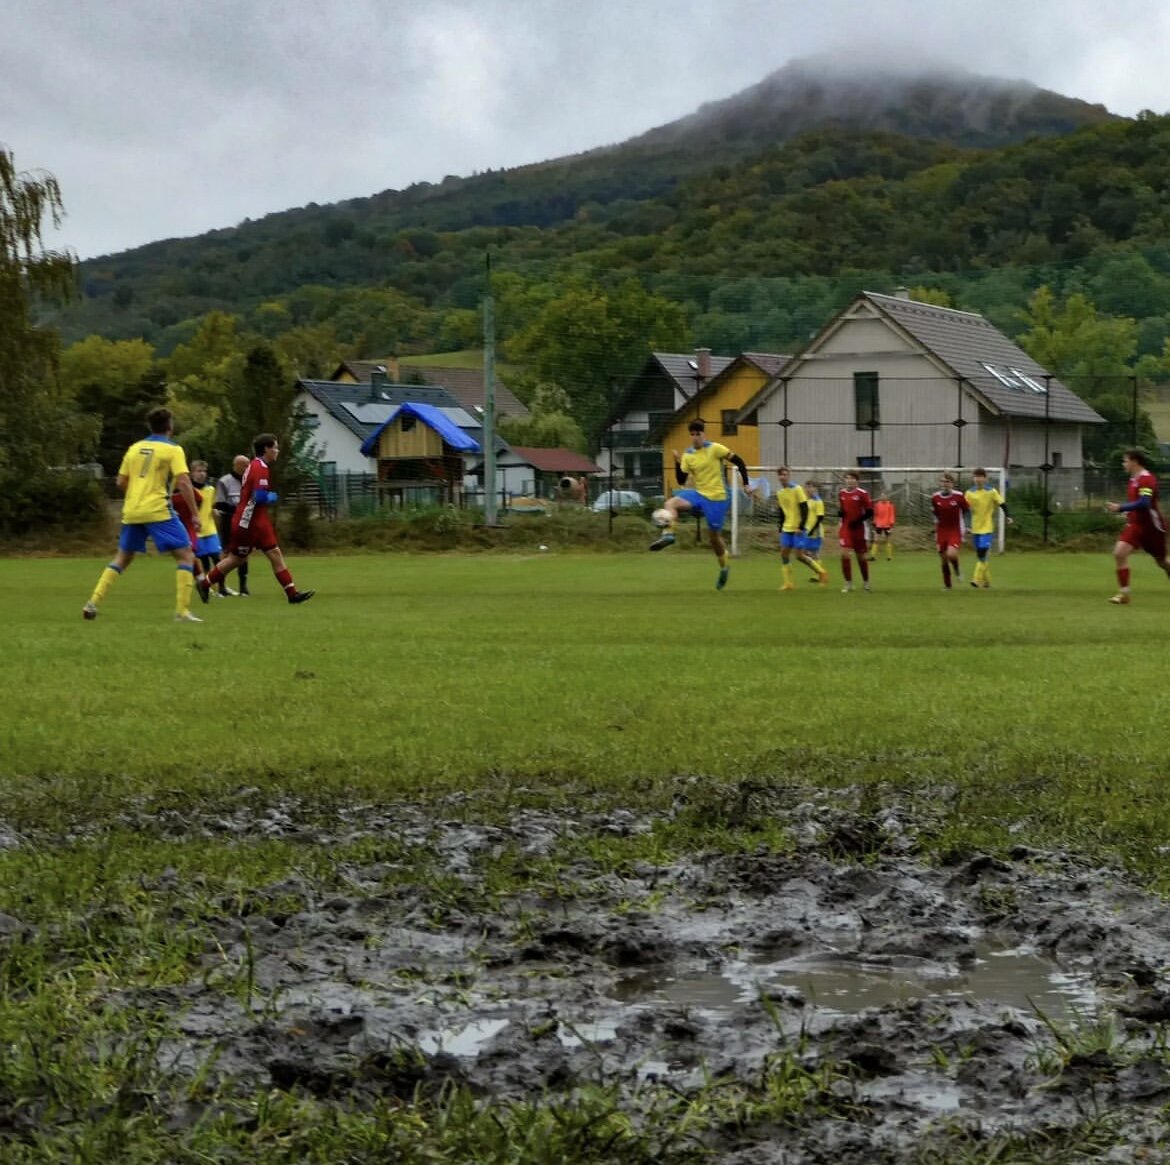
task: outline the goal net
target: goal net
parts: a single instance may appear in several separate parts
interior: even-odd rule
[[[894,504],[896,517],[892,538],[900,548],[934,548],[934,530],[930,502],[931,495],[939,488],[940,475],[950,472],[957,478],[957,490],[964,491],[972,485],[971,470],[945,467],[892,467],[870,468],[844,467],[790,467],[790,482],[802,485],[814,480],[826,505],[825,534],[827,548],[837,532],[838,492],[844,487],[845,473],[858,472],[861,487],[867,490],[875,502],[884,495]],[[732,490],[730,549],[734,557],[757,550],[776,550],[779,509],[775,496],[778,466],[749,466],[749,478],[757,487],[753,498],[740,489]],[[1007,500],[1007,476],[1003,467],[987,467],[988,481]],[[999,553],[1004,552],[1005,522],[1002,510],[997,513],[996,545]]]

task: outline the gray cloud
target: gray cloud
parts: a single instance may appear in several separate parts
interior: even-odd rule
[[[570,5],[558,0],[190,0],[0,0],[5,35],[0,43],[0,138],[22,167],[50,169],[61,181],[69,217],[56,241],[88,257],[175,235],[188,235],[312,201],[329,202],[478,170],[513,166],[620,141],[749,86],[793,58],[843,47],[877,59],[923,55],[952,61],[973,72],[1023,79],[1127,113],[1170,108],[1160,57],[1170,35],[1170,11],[1158,0],[1036,0],[1026,8],[1013,0],[991,0],[962,8],[937,0],[822,0],[817,6],[780,0],[600,0]]]

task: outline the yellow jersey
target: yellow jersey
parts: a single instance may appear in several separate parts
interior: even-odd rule
[[[688,448],[680,460],[681,472],[693,478],[693,488],[704,497],[714,501],[725,501],[729,497],[724,474],[724,462],[731,454],[731,450],[718,443],[707,441],[700,446]]]
[[[995,532],[995,521],[998,508],[1004,504],[1004,500],[997,490],[989,485],[981,488],[972,487],[964,493],[970,509],[970,533],[975,534],[991,534]]]
[[[201,538],[219,534],[214,517],[215,487],[209,482],[201,486],[193,485],[194,492],[199,503],[198,514],[199,523],[197,536]]]
[[[807,515],[805,527],[805,533],[811,537],[823,537],[823,525],[825,513],[825,506],[824,499],[819,496],[807,498]]]
[[[802,531],[802,521],[800,509],[801,504],[807,502],[807,495],[803,487],[798,484],[790,484],[783,487],[778,487],[775,495],[781,512],[781,531],[788,533],[796,533]]]
[[[189,472],[183,449],[168,436],[156,434],[137,442],[128,449],[119,468],[119,475],[127,479],[122,515],[123,524],[139,524],[164,521],[175,515],[170,500],[173,479]]]

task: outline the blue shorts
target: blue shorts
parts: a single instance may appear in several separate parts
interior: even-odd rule
[[[972,544],[975,550],[979,552],[990,550],[994,538],[994,534],[972,534]]]
[[[781,531],[779,535],[779,544],[782,549],[803,549],[804,535],[798,531],[793,532]]]
[[[823,541],[823,537],[811,537],[803,535],[801,541],[800,548],[807,552],[814,554],[819,554]]]
[[[195,551],[198,556],[216,556],[222,554],[222,547],[218,533],[197,538]]]
[[[138,553],[146,552],[148,534],[160,553],[192,548],[190,538],[187,530],[178,517],[174,516],[166,520],[146,523],[122,524],[118,548],[124,552]]]
[[[709,529],[716,532],[721,531],[730,504],[729,500],[717,501],[705,497],[696,490],[684,489],[675,492],[673,496],[688,502],[691,508],[690,512],[702,515],[705,519]]]

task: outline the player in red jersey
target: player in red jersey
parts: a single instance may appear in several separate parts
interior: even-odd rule
[[[1123,454],[1122,463],[1129,476],[1126,503],[1107,503],[1107,511],[1126,513],[1126,524],[1114,546],[1114,555],[1120,591],[1108,601],[1120,605],[1128,605],[1130,601],[1130,575],[1129,558],[1134,549],[1142,549],[1151,556],[1162,570],[1170,577],[1170,564],[1167,560],[1166,547],[1166,527],[1158,505],[1159,488],[1157,479],[1149,470],[1147,455],[1141,449],[1129,449]]]
[[[867,522],[873,517],[872,501],[868,492],[860,487],[858,473],[852,471],[845,474],[845,487],[838,493],[840,523],[838,535],[841,552],[841,563],[844,580],[843,593],[852,592],[852,569],[851,554],[856,556],[863,582],[863,590],[870,591],[868,556]]]
[[[274,575],[286,593],[289,603],[298,604],[309,600],[316,592],[312,590],[298,591],[283,556],[267,508],[278,501],[278,494],[270,488],[270,467],[277,459],[280,451],[277,437],[269,432],[256,437],[253,443],[255,456],[244,473],[239,502],[233,515],[230,539],[227,554],[197,585],[202,602],[207,602],[211,588],[247,559],[253,549],[263,552],[271,563]]]
[[[959,553],[963,542],[964,528],[964,515],[970,512],[969,504],[964,494],[953,489],[956,483],[954,475],[947,473],[940,478],[940,489],[931,496],[931,507],[941,565],[944,589],[952,590],[952,573],[956,581],[960,579]]]

